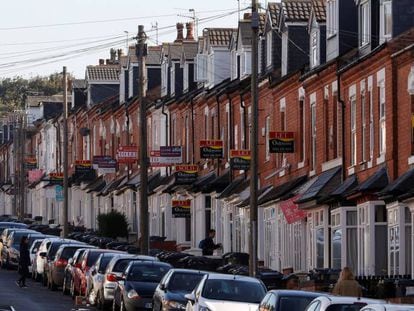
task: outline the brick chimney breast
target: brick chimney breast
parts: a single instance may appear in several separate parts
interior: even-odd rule
[[[115,63],[116,59],[116,50],[112,48],[110,50],[110,61],[113,63]]]
[[[193,22],[189,22],[187,23],[186,24],[186,40],[193,41],[194,41],[194,24]]]
[[[118,61],[120,61],[122,56],[123,56],[123,50],[122,49],[118,49],[117,51],[118,57]]]
[[[103,59],[99,59],[99,65],[104,65],[105,64],[105,60]]]
[[[184,36],[183,32],[184,26],[182,23],[178,23],[176,24],[177,32],[177,37],[175,41],[173,42],[182,42],[184,40]]]

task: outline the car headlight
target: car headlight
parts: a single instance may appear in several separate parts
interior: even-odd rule
[[[200,306],[199,309],[199,311],[211,311],[208,307],[202,306]]]
[[[186,309],[186,306],[183,304],[179,302],[174,301],[170,301],[168,300],[166,301],[165,302],[165,306],[169,308],[184,310]]]
[[[132,288],[129,292],[128,290],[127,297],[130,299],[140,299],[140,297],[138,293],[133,289]]]

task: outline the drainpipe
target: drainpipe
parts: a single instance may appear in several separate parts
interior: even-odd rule
[[[337,69],[336,77],[337,75],[337,93],[338,101],[341,105],[341,111],[342,117],[341,121],[342,131],[341,135],[342,141],[342,147],[341,145],[342,153],[342,183],[346,178],[346,171],[345,164],[346,166],[345,145],[345,103],[341,96],[341,76],[339,71]]]
[[[219,101],[220,95],[216,95],[217,109],[217,123],[218,135],[219,139],[221,138],[220,135],[220,103]],[[220,176],[220,171],[221,159],[217,159],[217,176]]]
[[[227,97],[229,104],[229,110],[230,122],[229,126],[230,132],[233,128],[233,123],[232,106],[232,100],[229,94],[227,92]],[[228,142],[230,149],[234,148],[234,135],[230,135],[230,141]],[[233,174],[230,167],[230,182],[234,181],[233,180]]]

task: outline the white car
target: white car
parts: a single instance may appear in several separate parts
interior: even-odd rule
[[[334,296],[320,296],[312,301],[308,306],[306,311],[321,311],[332,310],[330,311],[339,310],[343,310],[346,308],[347,311],[359,311],[364,307],[369,304],[385,304],[387,301],[373,299],[352,297]]]
[[[37,251],[43,240],[44,239],[37,239],[33,241],[29,250],[30,257],[30,261],[31,265],[29,267],[29,272],[32,273],[36,266],[36,264],[35,260]]]
[[[186,311],[228,311],[232,310],[243,311],[256,311],[261,301],[266,293],[266,287],[261,281],[255,278],[245,276],[211,273],[206,274],[191,294],[184,295],[187,300]]]
[[[394,304],[370,304],[361,309],[361,311],[414,311],[414,305]]]
[[[41,253],[43,253],[47,252],[49,248],[52,241],[61,239],[58,237],[54,238],[47,238],[43,240],[38,249],[35,256],[33,266],[35,266],[36,267],[33,274],[35,280],[39,280],[41,276],[43,276],[44,269],[44,265],[47,259],[43,257],[40,256]]]

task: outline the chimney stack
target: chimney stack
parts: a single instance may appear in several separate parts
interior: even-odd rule
[[[176,25],[177,33],[177,37],[175,41],[173,42],[182,42],[184,39],[183,31],[184,27],[185,26],[181,23],[177,23]]]
[[[186,36],[186,40],[190,41],[194,41],[194,36],[193,32],[194,28],[194,24],[193,22],[189,22],[187,23],[186,24],[186,31],[187,29]]]
[[[118,49],[117,51],[118,55],[118,61],[120,61],[122,56],[123,56],[123,50],[122,49]]]
[[[112,63],[113,65],[116,61],[116,50],[112,48],[110,50],[110,60]]]
[[[104,59],[99,59],[99,65],[104,65],[105,63]]]

